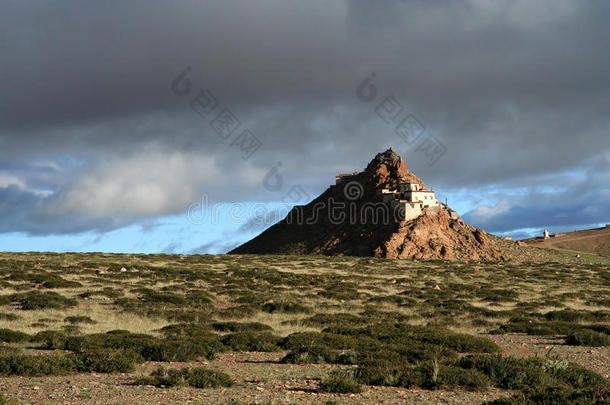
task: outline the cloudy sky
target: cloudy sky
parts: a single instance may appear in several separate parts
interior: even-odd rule
[[[286,206],[311,200],[333,182],[336,172],[362,169],[377,152],[393,147],[406,161],[408,166],[472,224],[500,235],[526,236],[547,227],[551,232],[593,227],[610,220],[610,2],[561,0],[465,1],[353,0],[184,1],[128,0],[95,2],[4,0],[0,7],[0,250],[156,252],[223,252],[251,237],[279,218]]]

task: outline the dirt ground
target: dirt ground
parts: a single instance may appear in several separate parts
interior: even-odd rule
[[[311,364],[301,365],[277,363],[284,353],[241,352],[237,353],[220,353],[214,361],[195,363],[170,363],[168,367],[177,367],[203,365],[232,374],[237,382],[235,386],[218,390],[204,390],[186,387],[158,388],[150,386],[135,386],[130,384],[134,377],[148,373],[164,363],[148,362],[139,366],[134,374],[76,374],[58,377],[13,377],[0,379],[0,389],[10,397],[24,404],[170,404],[187,403],[194,404],[269,403],[285,404],[296,403],[316,403],[402,404],[406,403],[429,404],[467,404],[478,403],[510,395],[509,391],[494,389],[482,392],[411,389],[387,387],[367,387],[362,394],[325,394],[316,392],[320,377],[336,366]],[[587,367],[601,374],[606,378],[610,378],[610,347],[584,347],[563,345],[560,337],[532,336],[523,334],[487,335],[486,336],[501,346],[504,354],[517,357],[544,356],[552,348],[551,353]]]
[[[76,374],[57,377],[13,377],[0,379],[0,389],[8,396],[25,404],[196,404],[266,403],[281,404],[303,403],[322,404],[328,403],[389,404],[415,403],[420,404],[472,404],[510,395],[510,392],[496,389],[481,392],[411,389],[367,386],[362,394],[325,394],[316,392],[320,377],[338,366],[309,364],[305,365],[283,364],[277,363],[284,353],[220,353],[215,360],[209,362],[171,363],[168,367],[177,367],[203,365],[230,373],[236,379],[236,384],[229,388],[206,390],[187,387],[158,388],[151,386],[135,386],[130,384],[136,376],[146,374],[163,364],[151,362],[140,365],[134,374]]]
[[[492,340],[500,346],[505,355],[519,357],[529,357],[534,356],[543,357],[548,353],[553,356],[558,356],[563,359],[567,359],[582,366],[597,372],[606,378],[610,378],[610,347],[599,347],[569,346],[563,344],[563,337],[543,336],[534,336],[523,334],[507,334],[505,335],[487,335],[486,337]]]

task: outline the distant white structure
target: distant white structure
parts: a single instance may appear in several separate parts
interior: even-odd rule
[[[402,183],[395,189],[382,189],[381,194],[383,201],[389,205],[392,211],[397,215],[397,219],[407,221],[422,215],[424,208],[431,207],[439,207],[440,203],[436,199],[434,191],[422,189],[418,183]]]
[[[544,234],[543,232],[544,239],[548,239],[549,237],[549,233],[547,229],[544,229]]]

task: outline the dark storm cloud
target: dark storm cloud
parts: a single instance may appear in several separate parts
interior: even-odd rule
[[[0,6],[0,161],[33,161],[57,164],[56,155],[85,156],[83,164],[58,175],[49,167],[45,178],[33,169],[4,173],[20,180],[20,191],[0,189],[4,193],[3,230],[66,232],[112,226],[183,210],[205,192],[218,200],[278,200],[282,194],[265,191],[260,182],[271,166],[281,162],[285,188],[298,183],[318,192],[331,182],[334,172],[363,168],[375,153],[392,145],[406,158],[408,166],[436,188],[469,187],[516,182],[589,165],[592,158],[608,151],[610,123],[610,34],[607,22],[610,3],[602,1],[473,1],[459,2],[421,1],[274,1],[256,2],[192,1],[144,1],[71,2],[9,1]],[[247,162],[187,106],[200,88],[207,88],[262,140],[264,146]],[[448,152],[433,166],[406,144],[375,113],[376,104],[391,94],[447,146]],[[188,65],[194,93],[180,98],[170,91],[170,81]],[[356,97],[355,86],[375,71],[378,99],[365,104]],[[572,210],[572,205],[559,202],[538,207],[555,211]],[[55,194],[42,197],[31,190],[50,190]],[[19,198],[28,200],[19,206],[7,203]],[[505,225],[488,223],[499,230]]]

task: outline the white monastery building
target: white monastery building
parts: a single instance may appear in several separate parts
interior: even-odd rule
[[[391,210],[397,215],[399,220],[408,221],[422,215],[424,208],[431,207],[440,207],[440,203],[436,199],[434,191],[421,189],[420,185],[415,183],[400,183],[398,188],[393,190],[389,189],[382,189],[381,194],[384,202],[390,205]]]

